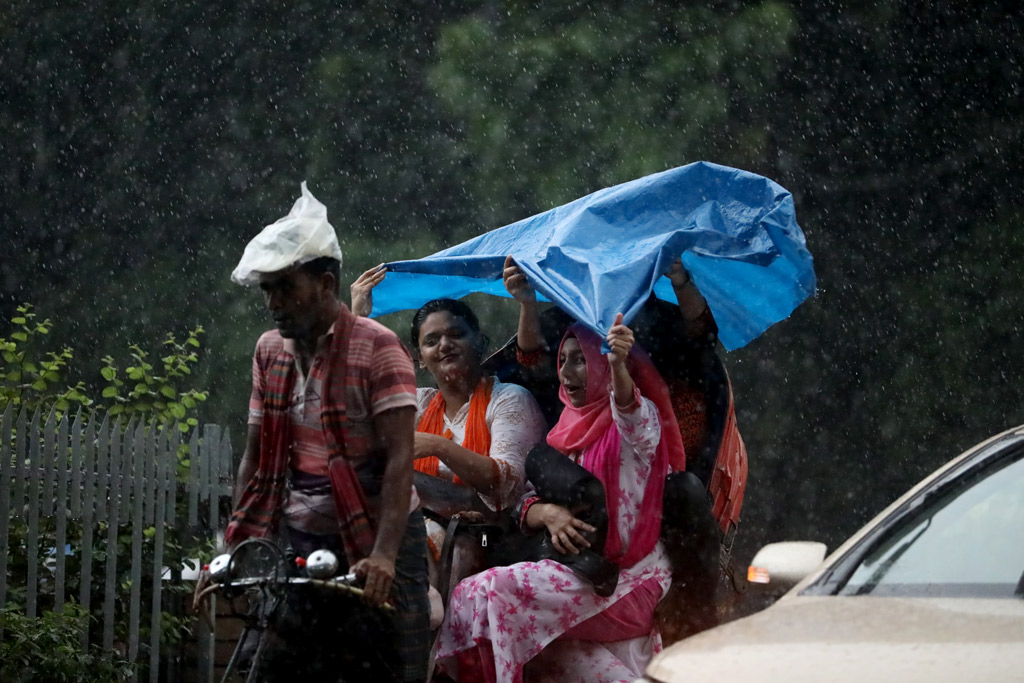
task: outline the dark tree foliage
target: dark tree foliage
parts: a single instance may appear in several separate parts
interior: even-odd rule
[[[796,6],[801,28],[789,72],[772,113],[778,181],[795,192],[801,220],[814,253],[821,289],[815,300],[747,352],[737,378],[748,413],[743,418],[752,447],[753,492],[747,517],[766,538],[818,536],[834,545],[924,475],[975,442],[1022,422],[1020,391],[1024,362],[1015,344],[1024,323],[1024,290],[1020,277],[1022,200],[1019,164],[1024,145],[1021,91],[1023,50],[1021,7],[1015,3],[809,3]]]
[[[1019,397],[1024,364],[1016,350],[1024,304],[1018,264],[1024,253],[1019,165],[1022,155],[1022,11],[1012,2],[571,2],[219,2],[58,3],[11,0],[0,9],[0,227],[5,251],[0,268],[0,314],[8,320],[24,300],[59,323],[55,348],[72,345],[82,363],[99,368],[88,352],[128,338],[145,346],[167,331],[204,325],[213,358],[198,382],[211,388],[208,419],[240,425],[247,396],[249,357],[257,333],[266,326],[257,295],[234,287],[226,279],[248,237],[289,208],[303,179],[328,206],[346,254],[345,277],[381,261],[423,254],[613,183],[704,158],[771,176],[792,191],[819,272],[820,294],[749,347],[727,356],[752,465],[742,542],[746,554],[765,541],[797,537],[839,541],[925,473],[985,436],[1023,421]],[[489,301],[492,339],[506,337],[496,320],[514,318],[509,302]]]
[[[0,283],[0,310],[8,319],[22,301],[33,301],[42,314],[62,321],[63,337],[54,342],[75,347],[86,364],[99,367],[88,351],[112,340],[145,340],[169,329],[207,323],[211,347],[223,349],[226,361],[203,380],[226,400],[213,419],[237,416],[255,333],[265,324],[256,310],[260,298],[229,285],[228,276],[246,240],[267,223],[286,213],[303,178],[329,207],[352,265],[365,268],[384,259],[384,254],[361,255],[367,242],[383,242],[435,230],[442,233],[466,211],[447,151],[447,127],[435,113],[422,76],[438,26],[450,13],[429,3],[279,3],[253,0],[213,3],[149,0],[138,3],[7,3],[0,13],[0,124],[5,163],[0,173],[0,218],[6,251]],[[430,248],[429,237],[416,251]]]

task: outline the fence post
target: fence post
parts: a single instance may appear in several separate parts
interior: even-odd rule
[[[112,423],[109,441],[109,473],[107,497],[107,521],[108,525],[107,542],[107,556],[104,594],[102,647],[106,650],[112,649],[114,642],[114,622],[117,561],[117,538],[120,515],[119,507],[120,503],[121,451],[122,437],[120,415]],[[127,428],[131,429],[131,421]]]
[[[65,594],[65,574],[67,534],[68,496],[68,416],[62,415],[58,428],[53,461],[56,477],[56,496],[54,500],[56,521],[54,550],[55,554],[54,577],[54,612],[62,614]]]
[[[176,511],[178,487],[177,475],[178,467],[178,456],[181,434],[177,422],[173,422],[169,428],[170,434],[170,444],[169,451],[171,455],[166,479],[167,493],[166,526],[170,528],[175,528],[177,517]],[[177,661],[172,658],[168,663],[165,681],[177,681]],[[158,531],[162,539],[163,527],[158,524]],[[172,568],[171,577],[175,576]]]
[[[40,462],[38,466],[41,470],[42,487],[39,505],[41,517],[52,517],[55,508],[54,491],[56,475],[55,461],[56,457],[56,408],[51,408],[43,428],[42,437],[43,444]]]
[[[91,603],[93,544],[93,525],[97,507],[101,506],[97,490],[102,490],[102,471],[105,466],[105,460],[97,457],[97,449],[106,449],[106,435],[108,427],[108,420],[105,415],[100,427],[99,446],[95,444],[96,432],[96,420],[90,419],[85,430],[85,440],[83,447],[84,488],[82,492],[82,502],[81,506],[83,534],[81,544],[81,567],[79,593],[79,603],[86,614],[90,611]],[[81,632],[80,643],[83,652],[88,649],[89,629],[87,623]],[[98,464],[97,460],[102,460],[103,464]]]
[[[26,453],[28,409],[22,406],[15,428],[14,477],[11,500],[11,511],[14,516],[27,518],[23,509],[25,497],[26,474]]]
[[[39,425],[40,417],[38,409],[30,420],[29,435],[29,475],[28,498],[28,525],[26,541],[27,549],[26,607],[25,612],[27,617],[32,618],[36,616],[37,608],[38,576],[38,547],[40,508],[40,484],[42,457],[39,439]]]
[[[144,519],[143,510],[144,475],[146,468],[146,460],[150,453],[146,445],[147,438],[145,421],[140,419],[135,432],[131,450],[132,474],[131,504],[132,508],[132,532],[129,611],[128,658],[133,665],[138,660],[139,640],[139,626],[141,618],[141,602],[143,523]],[[137,669],[133,669],[132,681],[137,680]]]
[[[234,478],[232,450],[230,436],[230,431],[227,427],[223,429],[220,451],[219,480],[219,487],[220,495],[228,498],[229,503],[228,510],[228,516],[232,512],[230,502],[233,498],[233,488]]]
[[[152,585],[152,598],[150,618],[150,683],[158,683],[159,679],[162,599],[164,524],[169,486],[173,486],[173,472],[176,461],[176,448],[172,448],[171,429],[176,429],[176,425],[165,423],[158,442],[154,438],[155,454],[153,476],[154,486],[150,490],[154,492],[153,511],[153,523],[155,528]],[[167,476],[172,471],[171,478]]]
[[[0,431],[2,435],[0,442],[0,606],[6,605],[9,525],[11,516],[11,490],[12,438],[11,425],[14,408],[12,403],[8,405],[0,419]],[[0,626],[0,642],[3,638],[3,630]]]
[[[71,423],[70,462],[70,514],[72,519],[78,519],[81,515],[81,502],[82,484],[84,473],[84,468],[82,460],[83,449],[82,438],[82,412],[80,407]]]
[[[219,527],[219,503],[220,493],[219,470],[221,439],[221,428],[217,425],[205,425],[204,430],[203,451],[204,469],[204,495],[208,497],[209,509],[209,529],[215,532]]]
[[[188,526],[195,529],[198,525],[198,516],[200,489],[200,468],[201,464],[198,431],[196,427],[192,432],[189,443],[189,455],[190,463],[188,487]]]

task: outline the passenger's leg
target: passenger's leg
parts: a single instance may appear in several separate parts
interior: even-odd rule
[[[663,637],[669,643],[707,629],[717,624],[716,598],[720,572],[720,556],[721,536],[718,525],[712,514],[707,490],[696,476],[688,472],[671,474],[666,480],[664,496],[662,539],[673,570],[673,581],[669,593],[659,606],[658,615]]]

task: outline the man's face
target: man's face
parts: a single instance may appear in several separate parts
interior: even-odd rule
[[[328,294],[324,281],[325,277],[316,278],[302,269],[292,268],[267,274],[261,274],[259,286],[263,293],[265,304],[282,336],[286,338],[306,338],[312,336],[322,313]]]

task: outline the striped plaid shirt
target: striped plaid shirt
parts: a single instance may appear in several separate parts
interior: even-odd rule
[[[382,454],[374,451],[373,418],[385,411],[402,407],[416,407],[415,379],[409,354],[390,330],[367,318],[355,318],[342,306],[341,319],[351,331],[340,347],[334,337],[334,326],[320,341],[308,377],[302,377],[296,362],[293,344],[274,330],[261,335],[254,356],[250,424],[263,423],[266,400],[290,386],[291,392],[274,399],[274,404],[287,410],[287,445],[273,448],[272,460],[265,461],[262,455],[260,469],[249,486],[251,503],[236,510],[229,532],[233,542],[251,534],[263,535],[270,531],[268,513],[275,519],[288,510],[288,498],[281,499],[279,509],[260,512],[265,504],[257,501],[275,499],[275,481],[281,481],[274,472],[288,470],[290,479],[299,478],[306,484],[321,477],[328,486],[327,465],[333,442],[340,438],[340,434],[325,431],[340,426],[339,418],[344,420],[348,453],[345,459],[358,480],[358,496],[365,499],[372,519],[376,514],[386,461]],[[344,393],[338,396],[343,413],[335,416],[335,406],[322,396],[326,372],[335,372]],[[301,529],[313,518],[319,519],[315,533],[322,529],[337,532],[339,519],[320,526],[320,515],[313,514],[286,520]],[[263,450],[276,439],[263,424],[261,441]],[[341,367],[331,355],[334,348],[342,350],[344,361]],[[416,507],[415,493],[410,491],[410,510]],[[346,495],[334,480],[334,495]],[[282,371],[291,376],[286,382],[281,376]]]

